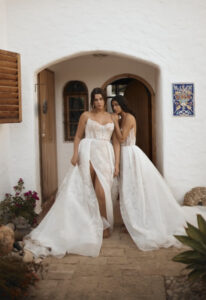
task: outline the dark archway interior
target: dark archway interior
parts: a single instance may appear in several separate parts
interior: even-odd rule
[[[115,80],[108,84],[110,87],[110,92],[109,96],[107,93],[107,98],[111,99],[117,95],[123,95],[126,97],[127,103],[129,107],[134,113],[136,117],[137,125],[136,143],[145,153],[153,161],[152,152],[152,113],[151,98],[151,94],[147,87],[141,82],[135,78],[122,78]]]

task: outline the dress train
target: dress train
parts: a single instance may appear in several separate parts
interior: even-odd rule
[[[103,232],[103,228],[113,227],[113,212],[112,191],[114,167],[114,153],[112,145],[110,141],[114,128],[114,123],[109,123],[102,125],[88,118],[85,131],[85,138],[80,141],[79,148],[79,165],[71,168],[66,175],[57,195],[55,202],[48,213],[41,222],[25,239],[25,248],[32,252],[36,256],[43,256],[52,255],[61,257],[68,253],[73,253],[88,256],[98,256],[101,248]],[[90,175],[90,163],[91,163],[104,190],[106,206],[107,220],[101,217],[98,202]]]
[[[152,163],[139,147],[135,145],[135,138],[134,129],[132,129],[129,134],[126,140],[121,146],[120,182],[120,208],[123,219],[129,233],[136,244],[142,251],[151,250],[161,248],[159,247],[181,246],[180,242],[174,237],[174,234],[185,234],[186,221],[187,221],[197,226],[196,214],[200,214],[206,218],[206,207],[192,207],[180,206],[173,196],[169,188],[164,180]]]

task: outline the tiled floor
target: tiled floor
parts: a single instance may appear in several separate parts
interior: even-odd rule
[[[90,299],[99,300],[104,299],[133,300],[161,300],[166,299],[164,281],[164,276],[171,275],[179,275],[183,265],[171,261],[171,258],[184,249],[173,248],[165,249],[161,249],[157,251],[146,251],[148,252],[139,251],[128,234],[122,233],[120,227],[116,227],[111,237],[103,241],[100,257],[94,258],[73,255],[68,255],[61,259],[52,257],[46,258],[43,262],[45,271],[43,278],[36,287],[31,289],[28,299],[43,300],[79,299],[84,300]]]

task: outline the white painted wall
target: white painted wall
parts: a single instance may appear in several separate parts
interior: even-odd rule
[[[9,153],[10,143],[10,125],[6,124],[0,124],[0,201],[4,199],[5,192],[6,193],[11,191],[11,184],[10,180],[11,176],[10,167],[10,157]],[[0,49],[8,50],[7,49],[7,20],[6,1],[2,0],[0,2]]]
[[[57,140],[58,166],[58,177],[59,183],[61,183],[70,165],[70,160],[73,153],[73,142],[64,142],[63,107],[63,89],[66,83],[71,80],[79,80],[84,82],[88,88],[89,96],[94,87],[101,87],[107,80],[116,75],[127,73],[137,75],[145,79],[151,86],[155,90],[155,77],[156,71],[154,67],[130,58],[109,54],[108,56],[100,58],[90,55],[86,55],[63,62],[57,64],[51,68],[55,73],[56,108]]]
[[[7,45],[7,13],[6,0],[0,0],[0,45],[1,49],[6,49]]]
[[[38,152],[36,98],[34,91],[35,78],[34,74],[40,70],[57,62],[92,51],[106,51],[126,55],[158,66],[160,70],[160,79],[157,92],[162,114],[158,127],[162,132],[160,140],[163,144],[163,151],[158,155],[164,159],[161,164],[162,170],[177,199],[180,201],[187,190],[198,185],[205,185],[206,179],[206,117],[205,95],[206,61],[205,53],[206,41],[205,37],[206,4],[205,0],[147,0],[143,1],[137,0],[98,0],[40,0],[7,0],[7,45],[9,50],[21,53],[22,60],[23,124],[11,125],[11,155],[13,159],[10,173],[12,184],[20,176],[26,180],[29,186],[39,189],[39,175]],[[172,113],[171,86],[172,82],[194,82],[196,94],[196,115],[192,118],[173,118]]]

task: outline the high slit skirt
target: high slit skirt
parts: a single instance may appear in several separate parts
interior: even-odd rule
[[[85,138],[79,143],[79,163],[76,167],[71,166],[60,187],[55,201],[50,210],[38,226],[28,235],[24,238],[25,248],[32,252],[37,257],[51,255],[62,257],[67,253],[73,253],[88,256],[98,256],[101,248],[104,227],[106,221],[106,227],[113,228],[113,210],[112,191],[114,167],[114,153],[112,145],[109,141],[99,139]],[[91,163],[104,191],[106,208],[107,220],[103,219],[100,214],[98,202],[93,185],[90,172],[90,163]]]

